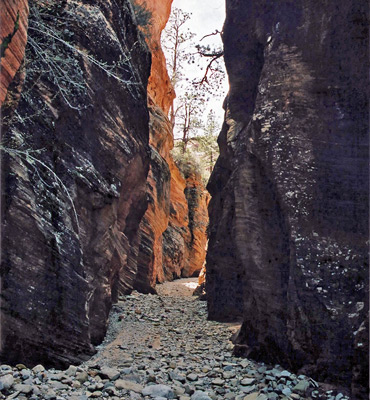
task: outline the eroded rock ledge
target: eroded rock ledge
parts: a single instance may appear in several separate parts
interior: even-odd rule
[[[230,91],[226,100],[225,122],[219,138],[221,153],[208,186],[212,196],[210,207],[210,239],[207,260],[207,286],[209,317],[225,320],[243,317],[243,324],[237,339],[237,351],[248,356],[306,371],[310,375],[354,386],[354,395],[365,399],[368,382],[367,356],[368,338],[364,323],[362,330],[365,341],[359,341],[356,335],[368,309],[368,199],[368,116],[366,64],[368,59],[367,4],[363,1],[315,2],[309,0],[295,1],[252,1],[228,0],[224,33],[225,59],[230,82]]]

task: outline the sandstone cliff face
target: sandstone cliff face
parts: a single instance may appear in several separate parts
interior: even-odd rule
[[[138,272],[135,284],[135,288],[144,292],[153,292],[156,281],[164,281],[163,268],[163,263],[162,236],[168,225],[170,208],[171,178],[171,173],[167,162],[170,158],[170,149],[173,145],[172,134],[172,128],[162,109],[151,101],[149,106],[150,116],[150,146],[151,156],[150,169],[147,184],[147,195],[149,199],[148,208],[144,216],[140,226],[140,250],[138,256]]]
[[[135,0],[135,2],[145,8],[150,13],[151,19],[149,23],[149,27],[146,33],[145,37],[152,54],[152,60],[151,73],[149,79],[148,90],[148,94],[153,100],[163,111],[167,115],[170,107],[175,96],[175,93],[169,78],[166,66],[166,61],[161,46],[160,40],[162,31],[165,27],[170,15],[172,2],[174,0],[163,0],[159,1],[153,0]]]
[[[105,333],[108,313],[117,296],[132,289],[137,270],[138,234],[139,224],[147,208],[146,182],[150,159],[147,99],[146,91],[150,68],[150,54],[133,20],[131,4],[128,0],[112,1],[32,2],[30,6],[29,33],[26,68],[26,79],[16,115],[4,119],[4,147],[2,185],[2,218],[1,359],[8,362],[43,363],[56,366],[81,361],[93,353],[92,344],[100,343]]]
[[[135,286],[139,291],[152,292],[156,283],[174,279],[182,276],[187,277],[199,273],[205,260],[206,228],[208,217],[206,198],[206,193],[199,176],[193,177],[189,180],[184,179],[174,162],[170,153],[173,146],[173,135],[172,126],[167,117],[169,108],[175,95],[166,68],[165,58],[160,45],[160,36],[170,15],[172,0],[157,2],[146,0],[137,3],[150,12],[151,18],[149,29],[144,32],[147,43],[152,53],[152,64],[148,87],[150,119],[150,135],[151,157],[150,169],[147,185],[147,192],[149,199],[148,209],[141,224],[141,237],[140,250],[138,258],[138,271]],[[192,191],[191,187],[195,187],[196,195],[190,196],[185,194]],[[191,219],[200,220],[199,226],[193,226]]]
[[[170,215],[168,227],[163,235],[163,269],[165,280],[171,280],[175,278],[197,276],[200,272],[204,263],[207,239],[208,212],[207,209],[209,194],[202,185],[200,176],[196,175],[183,176],[173,161],[170,161],[171,179],[171,198]]]
[[[368,238],[368,124],[366,60],[368,56],[367,5],[364,1],[314,2],[309,0],[267,2],[228,0],[224,33],[225,57],[230,83],[230,90],[226,103],[225,121],[219,140],[221,153],[208,186],[212,196],[210,207],[210,237],[207,261],[207,292],[210,318],[227,320],[243,316],[243,324],[238,336],[236,350],[242,354],[302,370],[318,378],[350,384],[352,366],[356,364],[355,386],[367,387],[367,359],[365,342],[360,347],[354,333],[359,329],[368,308],[367,291],[368,262],[366,242]],[[368,332],[363,323],[362,335],[368,342]]]
[[[188,206],[189,228],[191,237],[190,238],[190,243],[189,262],[182,272],[182,276],[185,277],[198,276],[204,264],[208,239],[207,234],[208,220],[208,206],[210,198],[209,194],[205,189],[202,183],[201,178],[198,174],[190,174],[186,179],[186,187],[184,191]]]
[[[23,75],[14,80],[3,108],[2,220],[1,359],[9,362],[40,363],[56,366],[79,362],[89,357],[104,337],[108,312],[120,293],[128,293],[134,288],[152,292],[156,282],[197,273],[204,263],[207,219],[205,191],[198,178],[183,179],[170,154],[173,144],[172,127],[166,116],[174,95],[165,67],[165,61],[160,45],[160,34],[169,16],[171,1],[143,3],[152,12],[151,34],[146,36],[153,60],[149,83],[150,55],[130,1],[41,1],[30,2],[29,34]],[[6,90],[22,60],[26,34],[27,2],[19,2],[25,8],[20,14],[20,24],[3,58],[11,67],[2,69],[2,93]],[[17,2],[7,3],[5,20],[13,26],[17,11]],[[19,88],[22,76],[26,76],[21,96]],[[194,222],[198,215],[204,220],[198,227]]]
[[[8,87],[15,77],[17,72],[21,65],[24,55],[27,38],[28,12],[28,1],[24,0],[4,0],[1,5],[0,16],[1,23],[0,28],[1,58],[1,62],[0,66],[1,70],[0,81],[0,107],[5,99]],[[22,76],[18,76],[17,83],[22,80]],[[16,93],[15,88],[13,88],[13,95]]]

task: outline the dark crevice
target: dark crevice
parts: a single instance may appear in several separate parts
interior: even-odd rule
[[[8,48],[13,38],[17,32],[19,28],[19,20],[20,16],[19,11],[18,9],[16,19],[14,23],[14,27],[12,33],[5,37],[3,41],[0,45],[0,59],[4,57],[6,49]]]

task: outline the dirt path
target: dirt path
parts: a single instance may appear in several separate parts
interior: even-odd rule
[[[181,297],[185,297],[192,296],[194,291],[198,284],[198,278],[187,278],[183,279],[176,280],[172,282],[166,282],[162,284],[156,286],[156,289],[159,296]]]

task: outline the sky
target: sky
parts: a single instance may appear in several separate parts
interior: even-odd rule
[[[225,0],[174,0],[172,6],[182,9],[187,12],[192,13],[192,17],[188,25],[192,31],[197,33],[201,37],[214,31],[217,29],[221,31],[225,17]]]
[[[174,0],[172,6],[183,10],[192,14],[191,19],[186,23],[186,27],[197,36],[194,39],[195,43],[206,44],[213,44],[220,45],[220,37],[219,35],[207,38],[200,42],[202,37],[218,30],[221,31],[225,18],[225,0]],[[222,107],[223,101],[226,95],[228,87],[227,78],[225,74],[225,81],[220,91],[220,96],[209,101],[203,115],[206,117],[211,108],[215,113],[215,114],[221,128],[224,115],[224,111]],[[196,78],[202,79],[203,73],[198,68],[190,64],[185,66],[184,74],[191,79]],[[181,93],[177,89],[178,97]],[[208,60],[204,60],[205,66]]]

